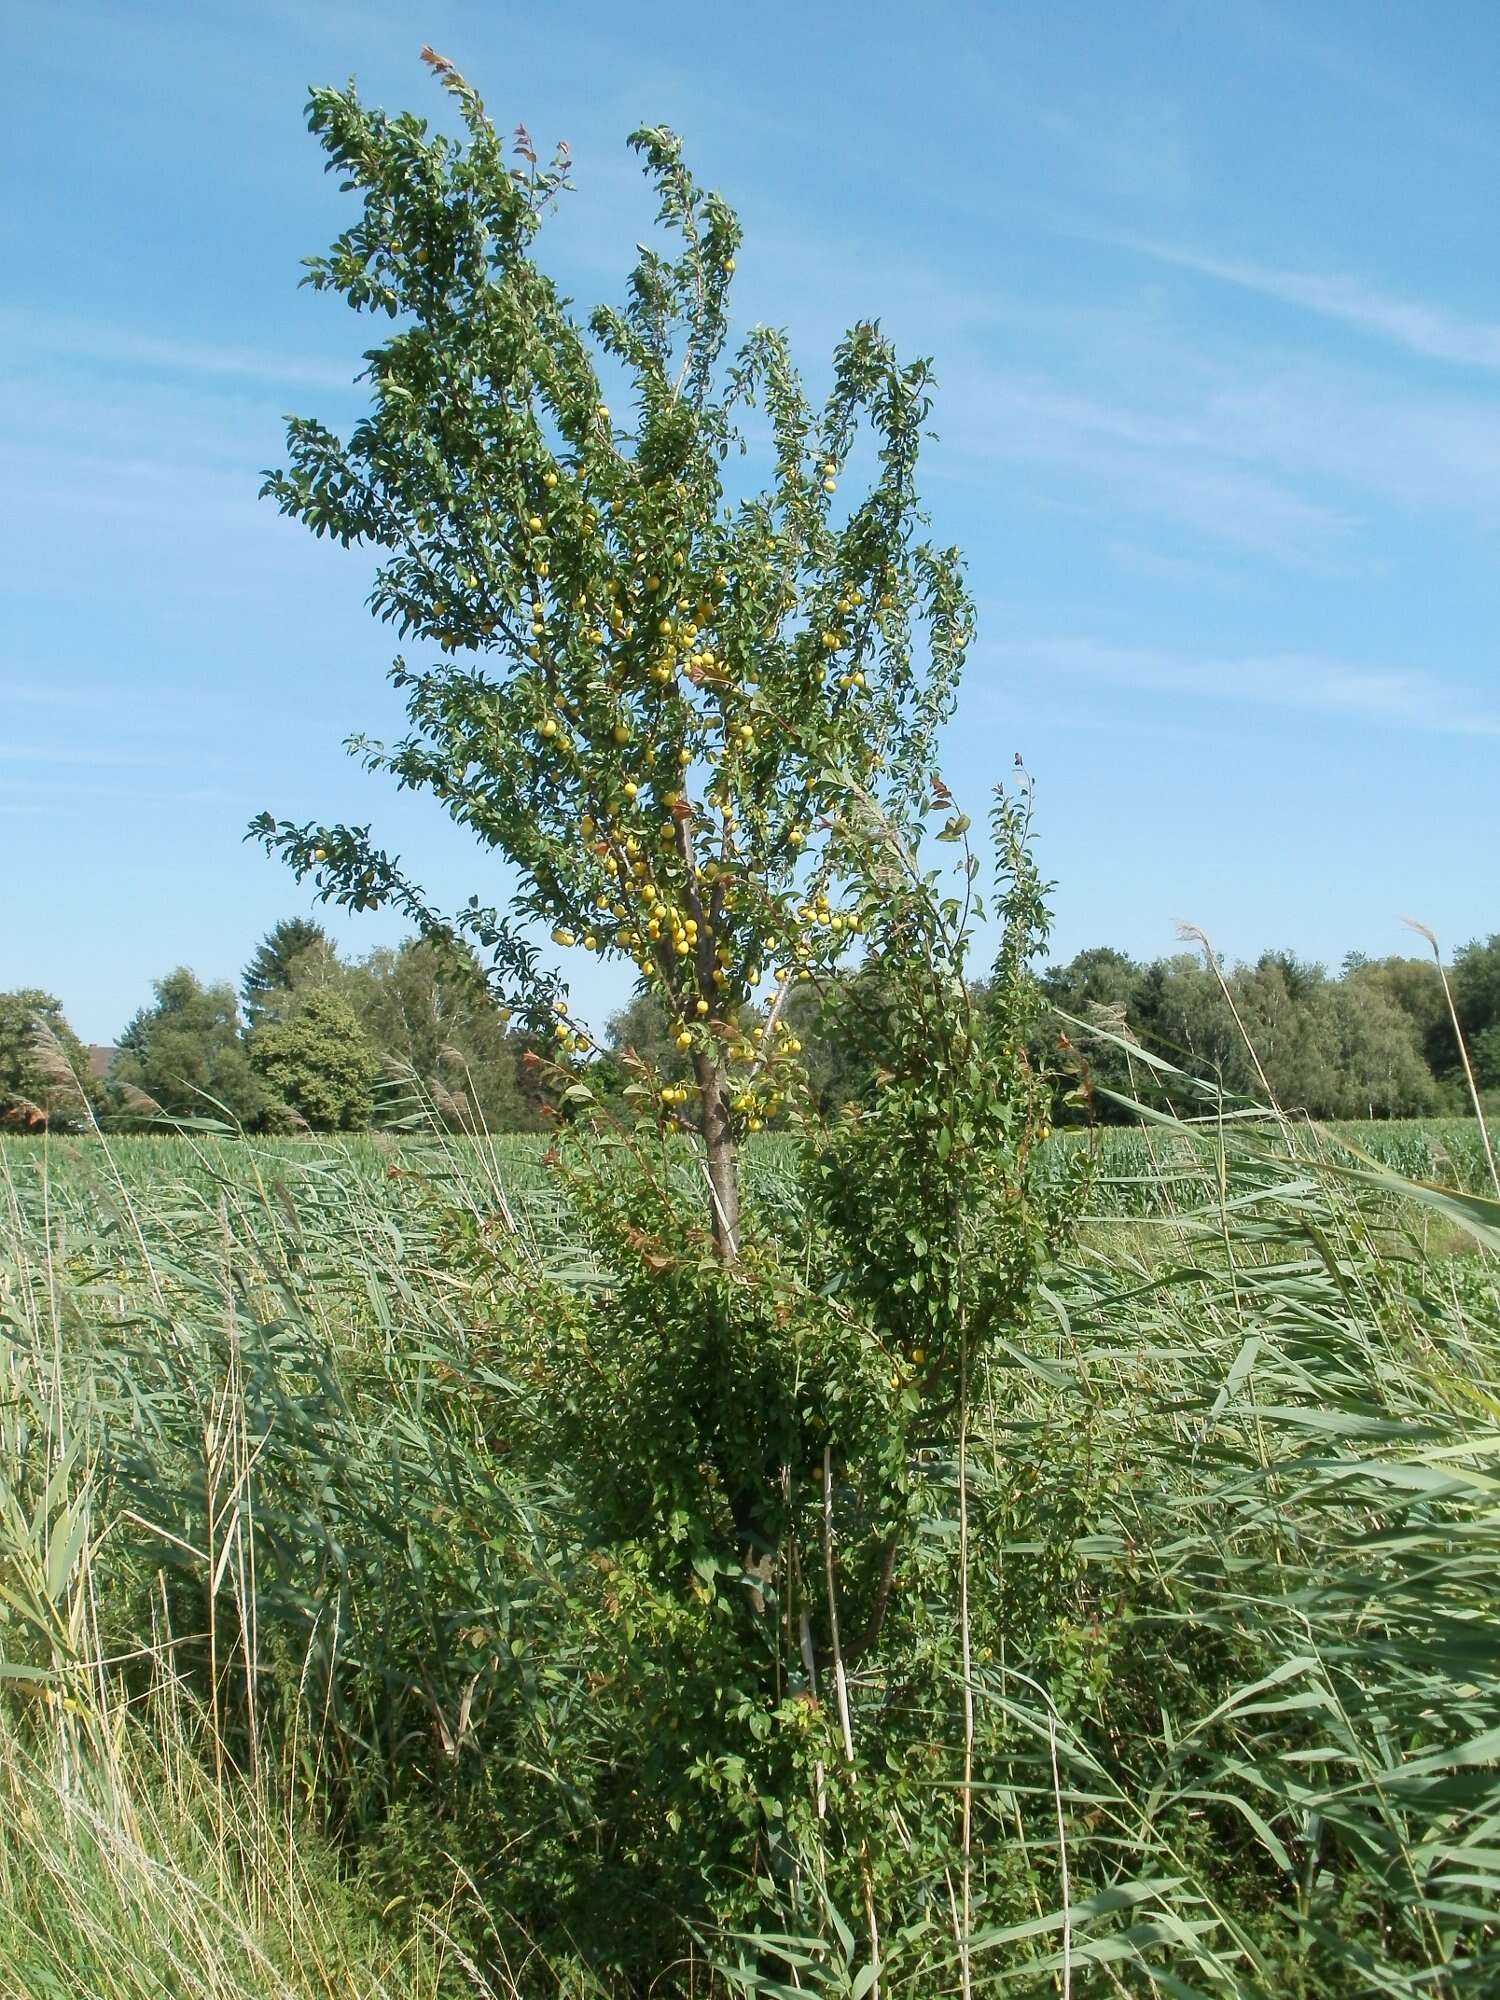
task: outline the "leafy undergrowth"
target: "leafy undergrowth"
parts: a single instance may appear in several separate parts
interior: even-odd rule
[[[969,1672],[964,1676],[958,1440],[937,1419],[913,1442],[910,1517],[877,1646],[849,1646],[847,1739],[831,1679],[762,1701],[731,1642],[747,1582],[708,1561],[673,1579],[641,1542],[598,1536],[574,1459],[538,1449],[541,1379],[564,1329],[541,1300],[584,1314],[607,1280],[561,1200],[524,1212],[499,1153],[453,1144],[376,1173],[337,1149],[247,1150],[231,1175],[211,1147],[175,1182],[105,1148],[30,1153],[0,1181],[0,1658],[7,1662],[0,1747],[0,1987],[22,1993],[305,1995],[872,1993],[1489,1994],[1500,1980],[1500,1511],[1500,1217],[1493,1202],[1395,1178],[1317,1134],[1157,1127],[1153,1148],[1210,1147],[1213,1199],[1197,1181],[1156,1222],[1050,1268],[1038,1312],[991,1349],[965,1441]],[[494,1259],[535,1284],[534,1324],[494,1310]],[[841,1552],[859,1496],[828,1485],[828,1570],[845,1589]],[[836,1411],[812,1412],[803,1470],[814,1483]],[[762,1196],[796,1228],[791,1172]]]

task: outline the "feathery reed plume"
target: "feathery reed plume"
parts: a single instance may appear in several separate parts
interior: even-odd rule
[[[150,1093],[130,1082],[123,1082],[117,1085],[123,1109],[134,1115],[155,1117],[163,1115],[163,1107]]]
[[[461,1119],[464,1107],[463,1099],[449,1091],[437,1078],[433,1078],[429,1086],[430,1099],[434,1108],[444,1120],[452,1122]]]
[[[59,1106],[87,1112],[90,1107],[87,1095],[60,1040],[41,1014],[33,1016],[32,1031],[32,1054],[38,1070],[57,1097]]]

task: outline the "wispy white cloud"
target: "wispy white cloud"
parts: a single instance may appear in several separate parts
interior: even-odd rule
[[[34,704],[40,706],[73,710],[93,708],[97,703],[91,691],[13,682],[0,682],[0,704]]]
[[[216,376],[306,387],[349,388],[353,369],[237,344],[183,340],[125,327],[82,323],[62,318],[10,311],[0,314],[0,337],[11,350],[36,349],[51,363],[63,356],[124,367],[198,376]]]
[[[1056,104],[1037,107],[1022,100],[1012,101],[1015,112],[1031,120],[1091,185],[1107,195],[1154,202],[1181,201],[1192,187],[1187,141],[1180,107],[1171,101],[1101,100],[1072,109]]]
[[[160,768],[175,762],[171,757],[155,754],[145,754],[115,746],[17,744],[0,742],[0,765],[6,763],[109,768]],[[224,769],[222,760],[195,757],[195,766]]]
[[[1500,523],[1500,409],[1484,383],[1415,384],[1373,361],[1368,367],[1177,322],[1147,302],[1138,313],[1081,311],[1053,336],[1046,365],[1016,366],[1006,358],[1003,334],[973,328],[944,372],[939,465],[945,475],[992,491],[1000,464],[1036,468],[1037,502],[1109,519],[1111,536],[1172,559],[1216,549],[1243,570],[1255,555],[1320,575],[1366,575],[1392,557],[1393,503],[1407,520],[1463,521],[1488,538]]]
[[[992,483],[997,460],[1048,467],[1068,481],[1077,506],[1106,511],[1115,522],[1147,516],[1167,517],[1204,539],[1303,566],[1330,567],[1353,520],[1347,508],[1300,489],[1261,454],[1246,454],[1196,398],[1184,393],[1175,404],[1085,394],[1058,381],[1001,371],[978,371],[958,385],[954,400],[963,413],[963,426],[945,453],[945,464],[967,467],[974,480]]]
[[[1317,713],[1444,734],[1500,737],[1500,712],[1472,709],[1466,695],[1429,676],[1405,670],[1362,667],[1322,656],[1292,652],[1207,655],[1151,647],[1116,645],[1085,637],[1047,636],[994,643],[982,649],[987,657],[1032,674],[1100,681],[1130,689]]]
[[[1322,72],[1345,100],[1377,106],[1381,129],[1392,146],[1410,145],[1415,138],[1425,147],[1453,148],[1494,158],[1497,151],[1495,128],[1450,93],[1423,87],[1410,60],[1384,52],[1366,17],[1354,12],[1348,17],[1355,31],[1342,38],[1311,18],[1315,10],[1277,7],[1266,0],[1237,0],[1217,11],[1220,21],[1238,25],[1249,49],[1262,59],[1268,45],[1276,45],[1297,64]],[[1486,33],[1488,18],[1477,10],[1472,20],[1477,36]],[[1429,50],[1434,52],[1445,38],[1427,37]]]
[[[1417,508],[1476,513],[1491,521],[1500,505],[1500,414],[1491,395],[1413,394],[1381,375],[1320,366],[1280,366],[1227,371],[1202,400],[1199,414],[1205,430],[1227,453],[1280,465],[1291,476],[1341,482],[1366,505],[1375,496]]]
[[[5,783],[4,809],[18,812],[47,810],[47,801],[70,800],[87,800],[94,803],[113,801],[123,804],[218,804],[222,798],[221,789],[207,786],[193,787],[141,788],[132,784],[122,787],[104,788],[96,782],[67,779],[20,780],[8,778]]]
[[[1485,370],[1500,367],[1500,323],[1472,318],[1439,304],[1388,295],[1360,279],[1341,274],[1292,270],[1224,257],[1127,234],[1108,239],[1154,261],[1265,296],[1347,325],[1429,359]]]

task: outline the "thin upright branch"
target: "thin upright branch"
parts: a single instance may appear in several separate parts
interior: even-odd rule
[[[1438,940],[1433,932],[1417,920],[1405,917],[1402,922],[1427,940],[1432,949],[1478,1125],[1482,1145],[1496,1197],[1500,1199],[1500,1176],[1488,1132],[1481,1100],[1449,981],[1443,965]]]
[[[839,1638],[833,1551],[831,1446],[825,1444],[823,1456],[823,1490],[822,1531],[831,1659],[842,1742],[852,1787],[855,1780],[855,1756],[846,1676]],[[870,2000],[880,2000],[881,1986],[880,1940],[868,1854],[861,1854],[861,1875],[866,1920],[870,1943]]]
[[[1057,1826],[1061,1880],[1062,1916],[1062,2000],[1070,2000],[1072,1988],[1071,1887],[1056,1740],[1057,1730],[1056,1716],[1049,1706],[1048,1723],[1049,1747]]]
[[[969,1595],[969,1520],[967,1484],[969,1407],[969,1333],[965,1327],[961,1335],[958,1447],[959,1519],[959,1597],[964,1735],[964,1759],[961,1798],[962,1909],[959,1943],[962,2000],[972,2000],[971,1956],[973,1800],[975,1724],[972,1672],[972,1652]]]

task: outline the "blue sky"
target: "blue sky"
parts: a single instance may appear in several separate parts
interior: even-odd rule
[[[1019,749],[1038,781],[1041,866],[1056,880],[1057,953],[1107,941],[1146,957],[1175,950],[1175,920],[1197,921],[1231,957],[1276,944],[1336,964],[1346,950],[1406,950],[1405,912],[1456,944],[1500,928],[1495,862],[1500,760],[1500,271],[1494,191],[1500,163],[1500,47],[1490,6],[1068,0],[960,6],[599,4],[551,8],[324,0],[70,5],[39,25],[7,112],[0,413],[0,983],[53,989],[85,1038],[110,1039],[173,964],[233,978],[261,932],[306,901],[278,865],[240,840],[251,813],[370,820],[441,900],[505,894],[505,877],[422,802],[398,799],[342,754],[346,733],[394,729],[387,635],[363,611],[370,561],[330,551],[254,497],[292,410],[348,425],[368,323],[295,283],[346,210],[302,121],[307,84],[355,77],[372,101],[443,115],[416,51],[429,40],[479,84],[496,119],[573,145],[577,190],[547,233],[555,268],[581,302],[616,297],[652,209],[623,137],[643,120],[679,128],[697,172],[740,207],[739,311],[788,326],[815,387],[844,325],[875,313],[908,351],[935,355],[941,389],[926,490],[940,532],[967,548],[982,624],[945,762],[975,818]],[[575,968],[577,1000],[600,1012],[622,989],[596,968]],[[350,950],[392,940],[393,925],[376,916],[333,925]]]

